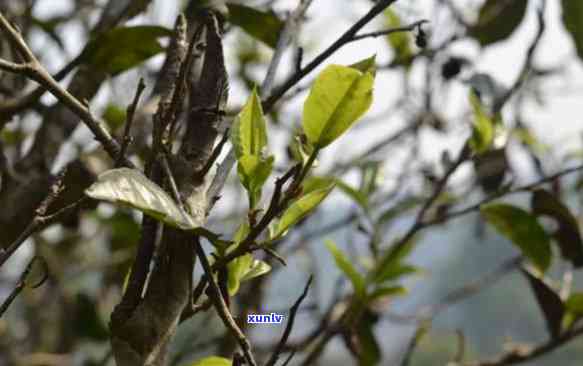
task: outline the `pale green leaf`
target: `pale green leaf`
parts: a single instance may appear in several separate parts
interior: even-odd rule
[[[241,184],[245,187],[248,192],[250,208],[254,208],[260,199],[261,197],[261,191],[263,186],[270,175],[273,167],[274,159],[273,155],[265,159],[264,159],[259,156],[253,155],[244,155],[239,159],[238,166],[238,173]]]
[[[406,32],[396,32],[385,36],[394,53],[394,58],[396,63],[402,63],[407,61],[413,54],[410,35]],[[396,14],[392,8],[387,8],[385,11],[385,20],[387,28],[395,28],[400,27],[403,25],[401,20],[397,13]]]
[[[354,288],[356,296],[363,299],[366,294],[366,285],[365,280],[363,275],[359,273],[342,251],[340,251],[332,241],[328,240],[326,242],[326,246],[333,256],[337,267],[346,275],[351,282]]]
[[[368,297],[369,301],[373,301],[382,298],[387,297],[391,298],[393,297],[406,295],[408,293],[407,289],[401,286],[388,286],[384,287],[380,287],[374,290]]]
[[[363,73],[353,68],[339,65],[330,65],[318,76],[312,87],[309,95],[304,105],[303,116],[303,129],[310,142],[317,148],[325,147],[338,138],[356,122],[369,108],[372,102],[374,77],[370,72]]]
[[[231,130],[231,140],[233,144],[235,153],[238,158],[245,155],[252,155],[261,156],[267,145],[266,123],[259,97],[254,89],[251,95],[236,119]]]
[[[479,154],[488,150],[494,141],[495,133],[494,124],[492,120],[487,114],[478,97],[472,92],[470,94],[470,102],[472,106],[474,117],[474,122],[470,141],[470,145],[475,152]]]
[[[187,366],[232,366],[232,361],[228,359],[222,357],[214,356],[210,356],[195,362]]]
[[[549,237],[533,215],[520,208],[506,204],[492,204],[486,206],[481,209],[482,214],[488,222],[496,228],[499,233],[505,236],[521,250],[523,254],[533,262],[540,271],[545,272],[548,268],[551,262],[551,250]]]
[[[250,265],[248,271],[242,276],[241,281],[242,282],[258,277],[264,274],[269,272],[271,270],[271,266],[265,262],[254,258]]]
[[[171,226],[186,230],[192,230],[202,225],[205,216],[204,209],[195,210],[195,216],[191,217],[187,213],[180,209],[171,197],[160,187],[137,170],[126,168],[115,169],[109,170],[99,175],[98,180],[85,191],[86,196],[99,200],[103,200],[137,209]]]
[[[324,200],[334,187],[334,185],[329,185],[327,188],[317,189],[308,193],[293,203],[284,213],[280,221],[278,222],[272,239],[280,238],[288,229],[294,225],[316,207]]]
[[[374,77],[376,73],[376,53],[375,55],[357,62],[353,64],[349,65],[349,67],[353,68],[363,73],[370,72]]]
[[[244,275],[248,272],[253,260],[252,254],[246,254],[231,261],[227,266],[228,270],[228,280],[227,282],[229,295],[233,296],[238,292],[240,285],[241,280]]]

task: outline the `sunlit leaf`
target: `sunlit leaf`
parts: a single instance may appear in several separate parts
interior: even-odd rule
[[[228,359],[221,357],[215,356],[211,356],[200,360],[186,366],[232,366],[232,361]]]
[[[253,259],[251,263],[247,272],[242,276],[241,281],[246,281],[262,275],[269,272],[271,270],[271,266],[265,262],[257,259]]]
[[[231,138],[237,157],[248,155],[252,155],[261,156],[267,145],[267,140],[266,123],[259,97],[254,89],[251,95],[236,119],[231,130]]]
[[[322,202],[332,190],[335,186],[332,184],[325,188],[317,189],[306,194],[302,197],[291,204],[291,205],[284,213],[282,217],[276,226],[272,239],[278,238],[284,235],[287,230],[294,225]]]
[[[158,39],[172,35],[172,30],[158,26],[148,26],[142,25],[137,26],[113,28],[99,35],[88,43],[81,55],[81,61],[92,66],[95,70],[107,73],[112,75],[116,75],[134,67],[153,56],[165,50],[158,41]]]
[[[253,260],[252,254],[246,254],[231,261],[228,265],[228,291],[230,296],[234,295],[238,292],[240,285],[241,279],[249,269]]]
[[[491,204],[481,208],[481,213],[488,222],[496,228],[499,233],[505,236],[522,251],[523,254],[532,261],[540,271],[545,272],[551,263],[551,254],[550,241],[548,236],[535,217],[522,209],[517,207],[506,204]]]
[[[228,264],[228,291],[231,296],[235,295],[238,291],[240,286],[240,283],[260,276],[271,271],[271,266],[265,262],[254,258],[251,254],[246,254],[239,257],[232,261]]]
[[[534,275],[527,270],[523,270],[522,272],[528,280],[541,310],[545,318],[548,331],[553,338],[557,338],[560,334],[562,321],[565,309],[562,301],[558,294],[551,288],[540,278]]]
[[[317,148],[325,147],[338,138],[356,122],[368,109],[372,102],[374,76],[369,72],[363,73],[353,68],[339,65],[330,65],[322,72],[318,76],[311,89],[308,97],[304,105],[303,116],[303,129],[310,142]]]
[[[559,246],[562,257],[567,260],[571,261],[576,268],[583,267],[583,243],[580,234],[579,226],[577,220],[566,206],[553,195],[545,190],[539,189],[534,192],[531,201],[532,212],[536,215],[545,215],[555,219],[558,224],[558,228],[554,235]]]
[[[232,4],[228,4],[229,14],[229,21],[230,23],[240,27],[247,33],[253,37],[261,41],[272,48],[276,47],[280,31],[281,31],[285,23],[277,17],[277,15],[272,12],[265,12],[243,5],[230,3]]]
[[[326,246],[333,256],[335,262],[337,267],[346,275],[351,282],[353,286],[355,291],[355,295],[359,298],[363,298],[366,294],[366,285],[364,276],[358,272],[356,268],[352,264],[342,251],[337,248],[335,244],[332,241],[328,240],[326,242]]]
[[[477,23],[470,28],[469,35],[477,40],[483,47],[499,41],[507,39],[521,23],[526,13],[528,0],[486,0],[480,10],[479,17]]]
[[[160,187],[150,180],[137,170],[126,168],[115,169],[109,170],[99,175],[98,180],[88,188],[85,192],[89,197],[99,200],[103,200],[137,209],[171,226],[186,230],[191,230],[196,228],[201,225],[204,219],[204,209],[195,210],[193,218],[180,209],[171,197]]]
[[[264,159],[259,156],[253,155],[243,155],[238,162],[238,174],[241,182],[248,192],[250,208],[254,208],[260,199],[261,197],[261,191],[264,184],[269,177],[273,168],[274,158],[273,156]]]
[[[375,55],[357,62],[353,64],[349,65],[349,67],[353,68],[363,73],[368,73],[366,72],[371,72],[374,77],[376,73],[376,53]]]

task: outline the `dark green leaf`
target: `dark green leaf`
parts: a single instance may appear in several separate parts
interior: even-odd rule
[[[562,319],[565,311],[563,303],[558,294],[552,289],[540,278],[525,270],[521,270],[528,280],[541,310],[545,318],[547,328],[551,336],[555,339],[560,335]]]
[[[261,41],[272,48],[276,47],[279,35],[285,23],[277,17],[273,12],[264,12],[244,5],[236,4],[228,4],[229,14],[229,21],[233,24],[242,28],[247,33],[253,37]]]
[[[523,20],[527,8],[528,0],[486,0],[480,11],[478,20],[476,24],[470,28],[469,35],[477,40],[483,46],[487,46],[496,42],[504,40],[510,36]]]
[[[554,234],[560,249],[561,254],[564,259],[571,261],[576,268],[583,267],[583,243],[581,239],[579,228],[577,220],[572,214],[566,206],[553,195],[545,190],[539,189],[534,192],[531,201],[532,212],[536,215],[545,215],[555,219],[558,224],[558,229]]]
[[[97,341],[104,341],[109,339],[109,332],[105,323],[99,314],[95,300],[83,293],[79,293],[77,296],[77,300],[75,304],[75,310],[74,319],[71,319],[71,324],[74,328],[76,335],[85,338]]]
[[[374,327],[378,320],[378,315],[367,309],[362,316],[358,324],[356,332],[356,346],[359,358],[359,366],[371,366],[378,365],[382,357],[382,353],[381,348],[376,338],[374,331]]]
[[[575,293],[571,294],[565,303],[565,306],[568,311],[573,313],[579,316],[583,316],[583,292],[578,292],[580,293]]]
[[[359,273],[342,251],[340,251],[332,241],[328,240],[326,242],[326,246],[333,256],[337,267],[348,277],[352,284],[354,288],[355,294],[358,298],[364,298],[366,294],[366,287],[365,280],[363,275]]]
[[[81,61],[92,66],[95,70],[107,73],[113,75],[119,74],[138,65],[153,56],[165,50],[158,42],[159,38],[170,36],[173,32],[167,28],[156,26],[133,26],[131,27],[122,27],[109,30],[101,34],[87,44],[81,55]]]
[[[496,228],[499,233],[505,236],[509,239],[521,250],[523,254],[533,262],[540,271],[545,272],[548,268],[551,262],[551,254],[550,241],[548,236],[535,217],[522,209],[506,204],[493,204],[482,207],[481,212],[487,221]]]
[[[562,0],[562,16],[563,24],[573,40],[578,55],[580,59],[583,59],[583,2],[579,0]]]

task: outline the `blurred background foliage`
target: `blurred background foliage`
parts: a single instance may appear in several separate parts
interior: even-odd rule
[[[583,38],[583,4],[577,0],[549,1],[542,15],[547,26],[534,57],[526,54],[537,33],[537,14],[544,1],[421,0],[413,2],[399,1],[371,25],[367,31],[403,26],[425,18],[430,23],[412,32],[367,38],[343,48],[327,62],[348,65],[376,54],[377,77],[373,108],[355,130],[322,155],[315,172],[337,178],[337,189],[315,214],[303,222],[277,245],[289,266],[275,266],[272,274],[243,284],[234,306],[243,315],[246,308],[284,313],[297,297],[310,272],[317,278],[300,315],[291,340],[292,344],[308,336],[331,303],[341,304],[353,290],[323,243],[330,238],[359,270],[369,270],[382,253],[405,232],[470,135],[477,146],[491,139],[482,157],[461,166],[428,214],[434,221],[497,192],[532,182],[578,163],[582,157],[580,104]],[[75,213],[33,237],[0,271],[0,294],[7,295],[31,256],[44,257],[51,277],[41,288],[25,290],[0,320],[0,365],[112,365],[107,320],[119,297],[138,242],[140,214],[100,202]],[[172,24],[184,1],[160,0],[124,28],[90,33],[106,2],[94,0],[0,0],[0,10],[17,23],[41,61],[55,74],[68,64],[85,67],[107,76],[90,95],[92,110],[104,118],[113,134],[119,137],[138,77],[145,77],[149,90],[153,87]],[[404,270],[386,277],[409,292],[403,296],[385,296],[371,307],[368,328],[383,357],[376,364],[399,365],[418,327],[410,316],[443,299],[448,293],[480,278],[521,252],[474,213],[431,227],[416,238]],[[458,357],[468,360],[494,357],[517,343],[541,343],[548,338],[545,319],[525,277],[513,270],[477,293],[443,307],[430,323],[425,321],[409,365],[445,365]],[[72,124],[67,133],[40,128],[55,100],[47,94],[17,115],[2,115],[0,139],[11,177],[26,176],[26,188],[45,179],[27,174],[40,165],[54,173],[73,160],[77,168],[69,170],[66,186],[76,188],[62,199],[66,203],[78,198],[96,175],[112,166],[87,129]],[[297,1],[232,1],[225,49],[231,81],[230,117],[237,113],[255,85],[260,85],[287,15]],[[292,50],[285,55],[286,71],[277,76],[278,84],[299,65],[315,56],[372,5],[372,1],[315,0]],[[302,140],[295,134],[301,120],[301,107],[311,81],[302,81],[269,115],[270,147],[276,157],[275,170],[278,175],[294,161],[302,159]],[[171,365],[188,365],[202,357],[231,349],[219,320],[210,310],[184,323],[172,348]],[[210,218],[210,228],[231,237],[248,207],[234,176]],[[27,221],[17,214],[27,208],[4,177],[0,231],[0,246],[5,247],[22,232]],[[581,174],[577,173],[551,181],[547,188],[567,206],[579,225],[582,217]],[[583,275],[556,252],[548,275],[560,290],[583,291]],[[155,101],[148,101],[140,110],[131,153],[138,162],[145,160]],[[578,340],[526,365],[580,365],[583,359],[583,346]],[[260,325],[247,329],[259,353],[268,351],[282,329]],[[326,350],[321,364],[347,364],[353,361],[343,338],[335,338]],[[22,78],[0,74],[1,99],[5,102],[30,86]],[[504,201],[528,209],[530,192],[521,192]],[[517,83],[511,99],[498,111],[498,100]],[[558,224],[541,220],[549,233]],[[470,90],[479,98],[478,106],[471,104]],[[2,41],[2,53],[10,55],[11,49]],[[38,139],[46,139],[46,144],[37,150]],[[481,126],[481,114],[491,119]],[[44,195],[32,189],[30,195]]]

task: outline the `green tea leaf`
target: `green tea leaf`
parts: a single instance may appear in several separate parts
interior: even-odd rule
[[[381,286],[374,290],[368,297],[368,301],[374,301],[380,298],[388,297],[392,298],[393,297],[406,295],[409,292],[404,287],[400,286]]]
[[[472,131],[472,135],[470,139],[470,145],[475,152],[479,154],[483,153],[488,150],[494,141],[495,133],[494,123],[485,111],[478,97],[472,92],[470,95],[470,103],[471,103],[474,115],[474,122]]]
[[[522,270],[522,272],[526,277],[532,289],[538,304],[545,318],[547,328],[551,336],[555,339],[560,335],[563,316],[565,311],[564,305],[559,295],[540,278],[526,270]]]
[[[273,168],[274,158],[272,155],[266,159],[262,159],[261,157],[253,155],[244,155],[239,159],[238,166],[238,174],[241,182],[248,192],[250,209],[253,209],[260,200],[262,188],[266,181],[269,177]]]
[[[328,240],[326,242],[326,246],[333,256],[337,267],[346,275],[351,282],[353,286],[355,291],[355,295],[359,298],[364,298],[366,294],[366,285],[365,280],[363,275],[359,273],[342,251],[340,251],[332,241]]]
[[[563,204],[559,199],[547,191],[538,188],[533,194],[531,201],[532,212],[536,215],[545,215],[555,219],[558,224],[558,228],[554,235],[560,249],[561,254],[564,259],[571,261],[576,268],[583,267],[583,243],[581,237],[577,220],[570,211],[568,207]]]
[[[412,266],[403,263],[403,260],[410,254],[414,247],[416,241],[412,240],[407,243],[399,246],[395,245],[387,250],[382,256],[374,270],[370,271],[368,275],[368,281],[379,284],[391,280],[397,279],[398,277],[416,272],[416,268]]]
[[[158,42],[159,38],[170,36],[173,30],[158,26],[132,26],[130,27],[124,27],[114,28],[99,35],[88,43],[80,56],[81,61],[92,66],[95,70],[107,73],[112,75],[116,75],[134,67],[153,56],[165,50]]]
[[[277,17],[273,12],[264,12],[244,5],[236,4],[228,4],[229,14],[229,19],[230,23],[240,27],[251,36],[261,41],[272,48],[276,47],[279,35],[285,23]]]
[[[568,311],[573,313],[579,316],[583,316],[583,293],[581,292],[577,292],[579,293],[575,293],[571,294],[565,303],[565,306]]]
[[[506,204],[492,204],[482,207],[481,212],[484,217],[490,224],[496,228],[499,233],[505,236],[513,242],[522,252],[525,256],[531,260],[541,272],[545,272],[548,268],[551,262],[551,251],[549,238],[544,230],[534,216],[520,208]]]
[[[413,54],[411,43],[411,39],[407,32],[397,32],[385,36],[394,53],[394,59],[396,63],[401,64],[408,62]],[[401,20],[391,7],[385,10],[385,22],[388,28],[395,28],[400,27],[403,25]]]
[[[209,356],[211,357],[207,357],[189,365],[190,366],[232,366],[232,361],[228,359],[222,357],[214,356]]]
[[[304,105],[303,116],[303,129],[310,142],[317,148],[325,147],[338,138],[356,122],[369,108],[372,102],[374,76],[369,72],[363,73],[353,68],[339,65],[330,65],[318,76],[312,87],[309,95]]]
[[[507,39],[515,30],[520,24],[524,18],[527,8],[528,0],[486,0],[480,11],[478,20],[476,24],[470,28],[469,35],[477,40],[483,46],[487,46],[496,42]]]
[[[232,128],[231,137],[235,152],[238,158],[245,155],[250,155],[261,156],[264,150],[267,146],[267,140],[266,123],[262,108],[260,99],[255,89],[251,95],[243,108],[237,117]]]
[[[126,168],[115,169],[109,170],[99,175],[98,180],[85,191],[86,196],[99,200],[103,200],[137,209],[171,226],[185,230],[192,230],[202,225],[205,215],[204,209],[195,210],[193,218],[181,210],[174,200],[160,187],[137,170]]]
[[[228,291],[231,296],[235,295],[239,291],[240,283],[262,275],[269,272],[271,270],[271,266],[265,262],[254,258],[251,254],[246,254],[235,259],[228,264]]]
[[[565,27],[574,43],[578,55],[580,59],[583,59],[583,4],[581,1],[573,0],[562,0],[562,20]]]
[[[365,73],[370,72],[374,77],[376,73],[376,53],[375,55],[357,62],[353,64],[349,65],[349,67],[357,70],[363,73]]]
[[[295,202],[286,210],[277,225],[273,234],[272,239],[278,238],[284,235],[287,230],[294,225],[322,202],[332,190],[335,186],[332,184],[325,188],[317,189],[306,194]]]

